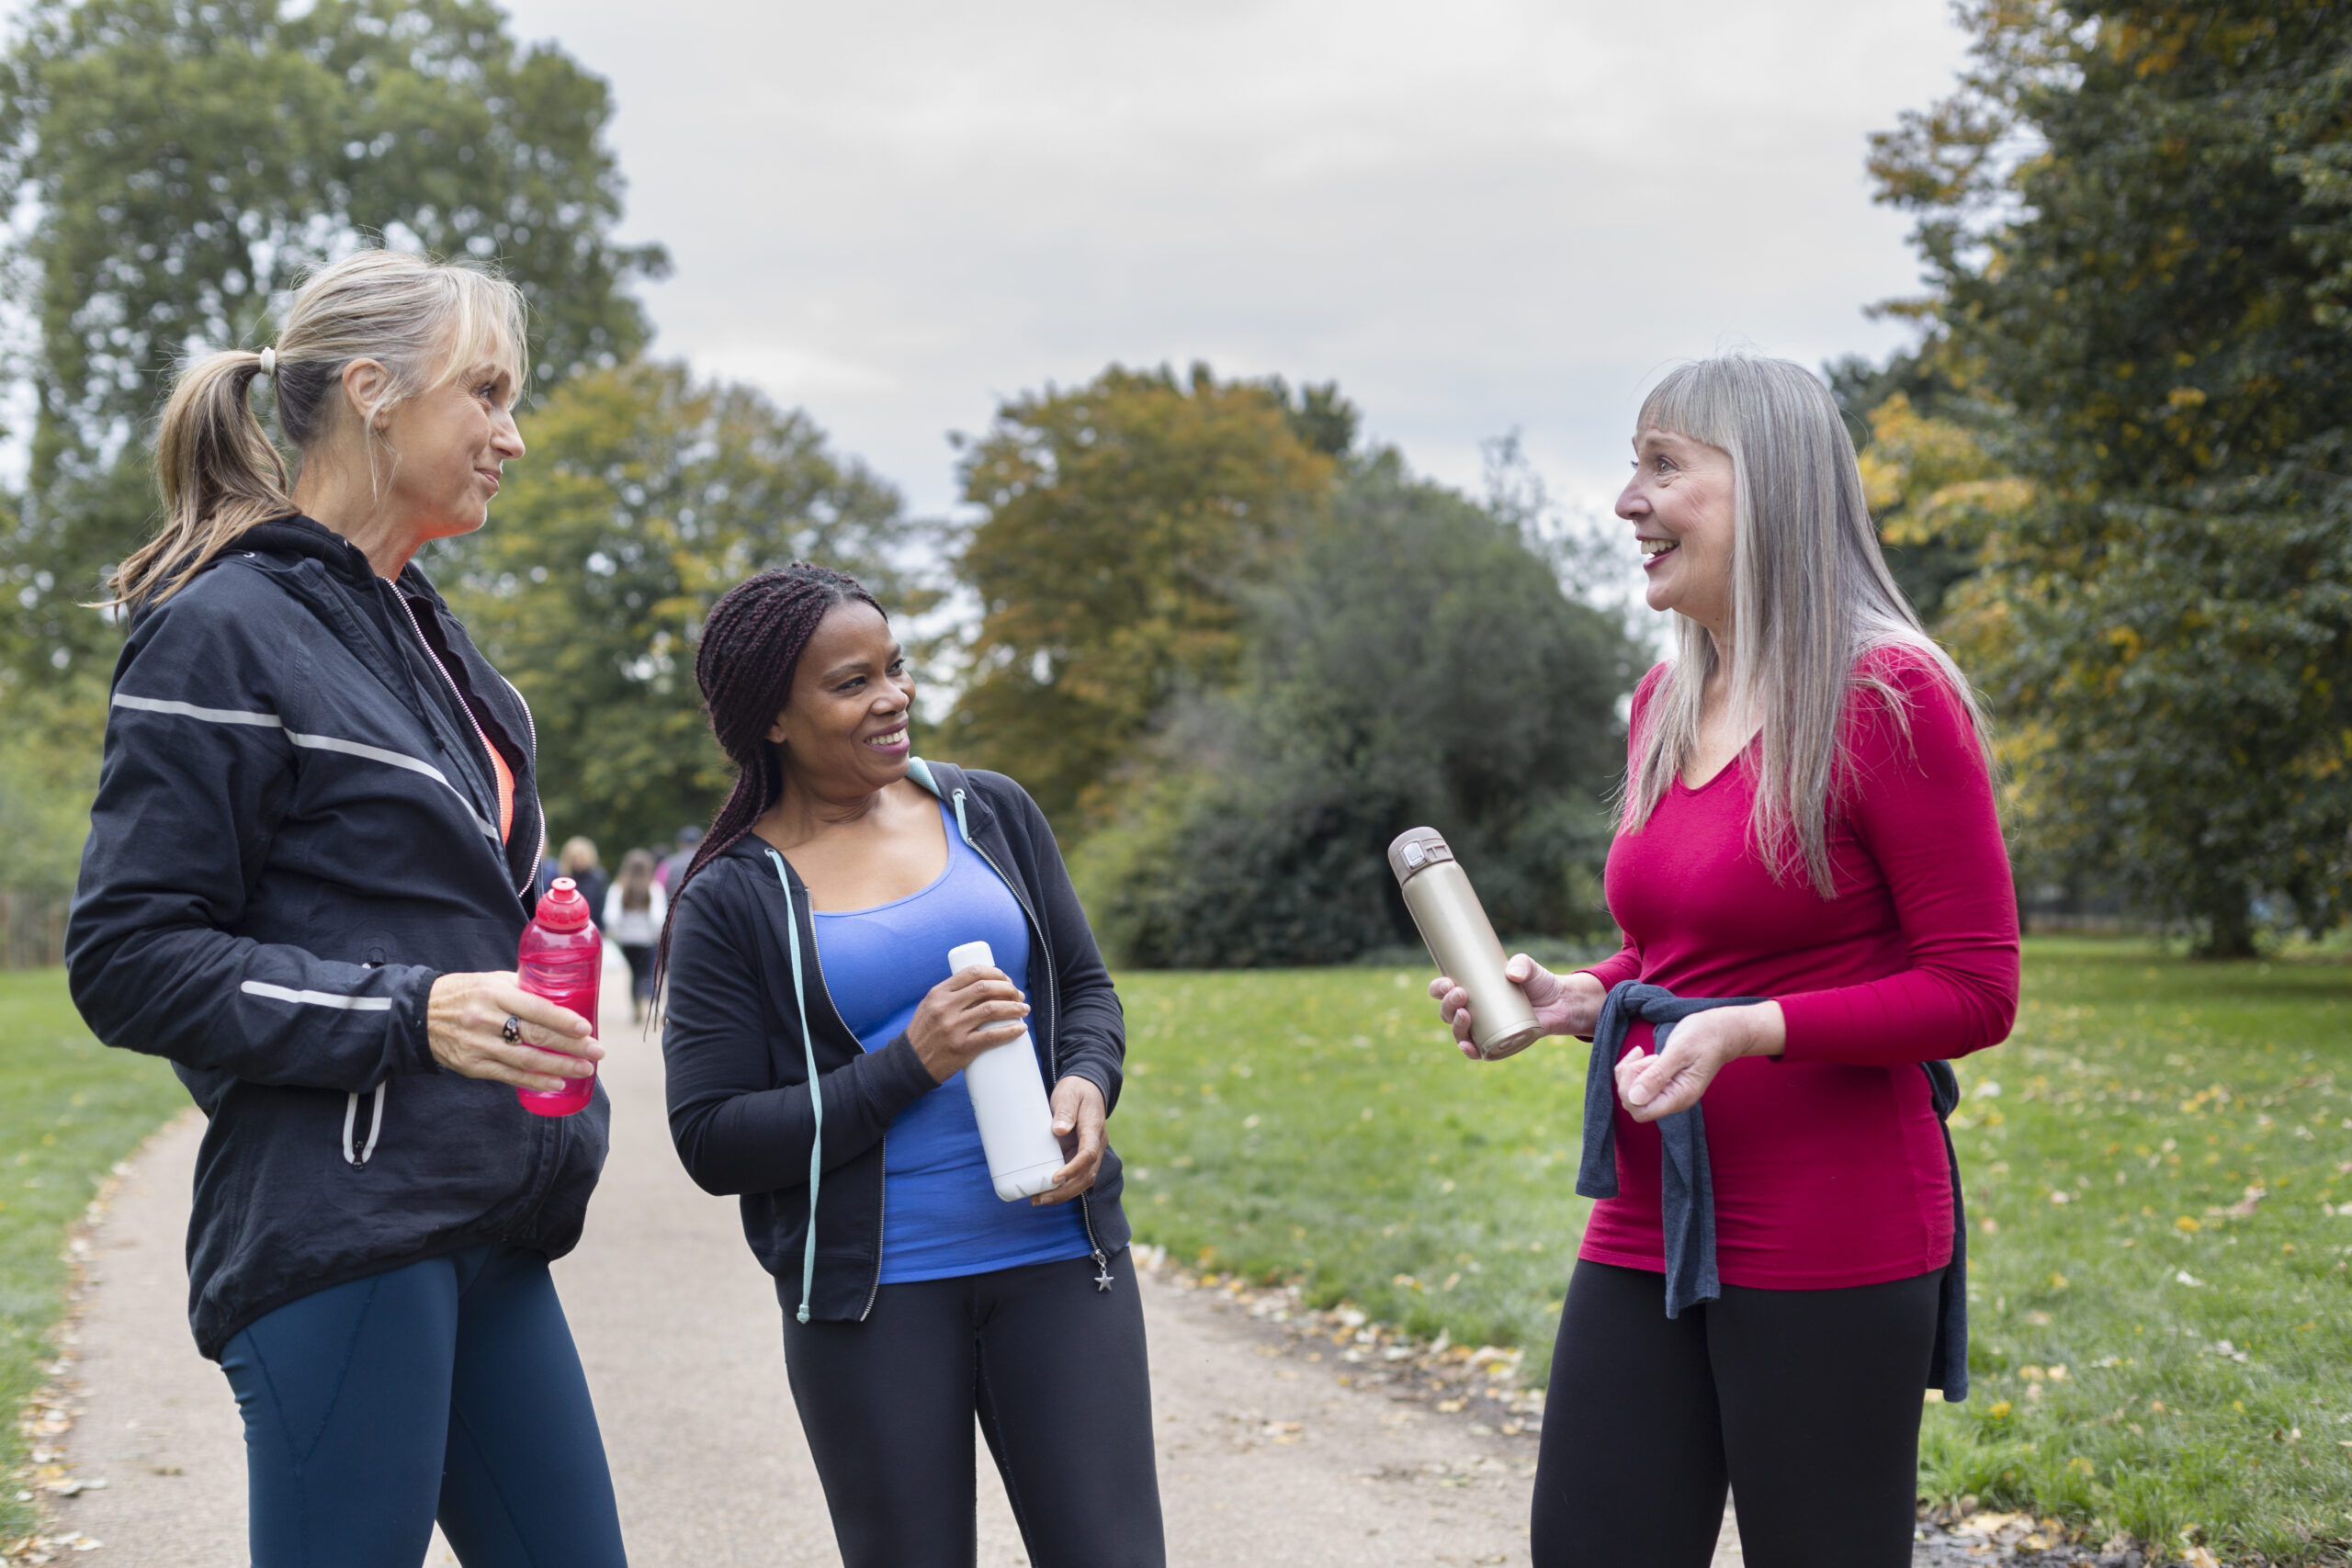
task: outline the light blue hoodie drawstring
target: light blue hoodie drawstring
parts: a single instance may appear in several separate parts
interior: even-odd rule
[[[813,1043],[807,1022],[802,958],[794,905],[786,863],[773,848],[765,852],[774,863],[786,897],[788,948],[797,1019],[803,1040],[814,1124],[809,1177],[808,1228],[805,1249],[801,1299],[796,1318],[804,1325],[810,1321],[810,1304],[817,1245],[817,1216],[821,1171],[822,1101]]]

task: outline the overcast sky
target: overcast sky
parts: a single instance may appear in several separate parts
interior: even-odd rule
[[[1639,390],[1669,361],[1741,344],[1803,360],[1895,347],[1905,329],[1864,317],[1866,303],[1917,288],[1902,217],[1870,203],[1865,136],[1947,92],[1963,49],[1944,0],[1651,0],[1645,5],[1197,0],[1182,5],[718,0],[523,0],[511,6],[520,37],[553,39],[612,83],[619,108],[612,137],[631,187],[626,233],[667,243],[676,273],[647,293],[662,351],[798,404],[931,513],[955,502],[950,430],[980,431],[1002,395],[1086,379],[1111,361],[1341,382],[1375,437],[1397,443],[1419,469],[1475,485],[1480,441],[1513,428],[1564,501],[1612,494]]]

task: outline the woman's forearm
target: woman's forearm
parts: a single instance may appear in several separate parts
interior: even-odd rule
[[[820,1134],[808,1084],[753,1089],[681,1083],[673,1067],[670,1125],[682,1163],[697,1184],[716,1195],[736,1195],[793,1188],[808,1182],[810,1151]],[[822,1162],[828,1171],[854,1158],[880,1141],[899,1111],[935,1085],[911,1043],[903,1035],[881,1051],[869,1053],[820,1077],[823,1099]]]

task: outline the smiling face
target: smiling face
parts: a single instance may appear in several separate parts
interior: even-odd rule
[[[1655,610],[1678,612],[1706,627],[1720,639],[1728,635],[1733,594],[1732,563],[1736,525],[1735,472],[1729,453],[1684,435],[1651,428],[1639,432],[1634,440],[1634,473],[1615,503],[1615,514],[1632,523],[1645,556],[1647,604]]]
[[[481,528],[486,523],[490,502],[500,490],[502,464],[520,457],[526,450],[511,410],[516,391],[512,368],[503,363],[470,365],[457,378],[396,405],[382,417],[381,434],[398,459],[390,468],[383,508],[389,516],[404,520],[419,539],[458,536]]]
[[[786,769],[816,795],[845,800],[877,791],[906,776],[910,751],[908,726],[915,683],[886,618],[870,604],[854,601],[831,606],[810,636],[798,660],[788,701],[768,731],[767,740],[783,748]]]

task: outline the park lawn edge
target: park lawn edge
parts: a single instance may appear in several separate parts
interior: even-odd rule
[[[0,971],[0,1404],[11,1416],[0,1438],[0,1544],[12,1548],[32,1534],[39,1521],[35,1503],[18,1495],[35,1491],[28,1403],[49,1383],[61,1349],[55,1336],[72,1308],[70,1241],[119,1165],[164,1123],[188,1108],[187,1095],[165,1062],[104,1047],[87,1033],[67,996],[62,970]]]

